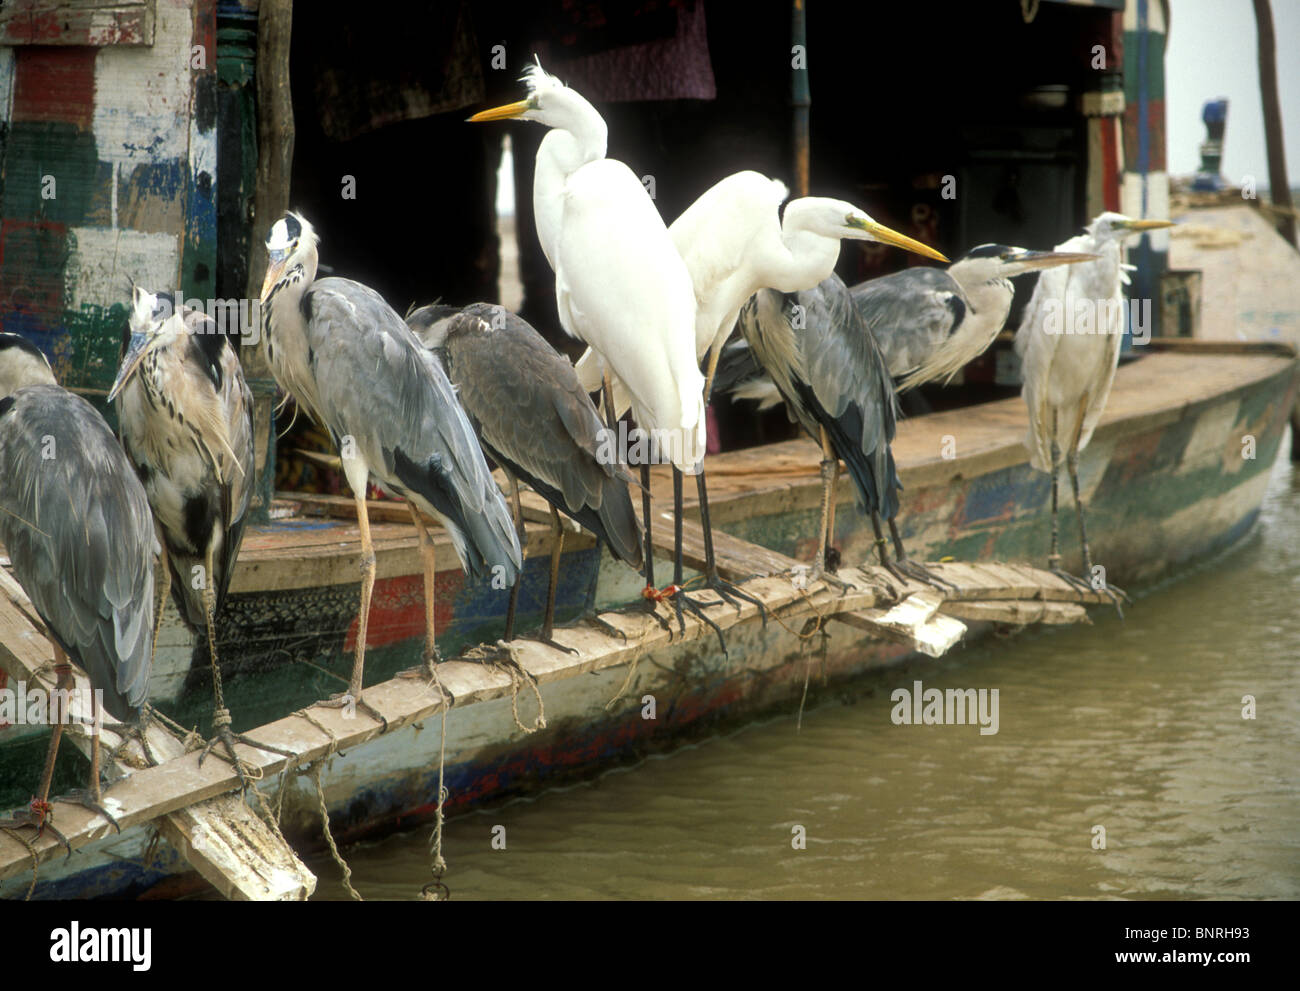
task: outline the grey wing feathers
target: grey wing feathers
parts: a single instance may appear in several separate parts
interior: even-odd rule
[[[223,544],[217,590],[217,609],[224,601],[240,546],[255,483],[255,462],[253,416],[253,400],[234,346],[228,340],[220,358],[222,369],[221,407],[228,429],[229,444],[237,463],[229,467],[223,480],[224,495],[223,511],[227,532]]]
[[[513,583],[522,559],[517,537],[501,493],[488,471],[472,429],[442,368],[388,304],[372,289],[347,279],[327,278],[315,282],[304,299],[312,307],[307,329],[313,370],[319,383],[320,415],[338,441],[351,436],[373,475],[390,488],[415,500],[447,525],[467,574],[478,577],[500,567],[507,585]]]
[[[102,690],[105,706],[117,720],[132,720],[148,695],[153,619],[153,562],[157,547],[152,516],[144,490],[108,426],[88,403],[56,386],[38,386],[19,390],[0,416],[0,532],[17,576],[52,635],[72,659],[87,671],[93,686]]]
[[[614,458],[600,458],[603,424],[569,360],[554,350],[532,327],[514,314],[504,313],[504,325],[494,330],[491,321],[504,311],[485,304],[474,304],[450,322],[443,351],[461,401],[478,426],[485,444],[496,459],[503,460],[544,496],[605,539],[616,557],[639,567],[642,549],[624,475]]]
[[[897,377],[917,367],[938,350],[964,318],[967,309],[964,293],[946,270],[927,267],[917,267],[861,283],[851,290],[853,304],[876,338],[891,375]]]

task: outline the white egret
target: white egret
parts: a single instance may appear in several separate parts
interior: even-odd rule
[[[1022,363],[1023,395],[1028,406],[1030,424],[1026,442],[1034,469],[1051,474],[1051,545],[1048,568],[1083,587],[1092,588],[1093,566],[1078,478],[1078,454],[1087,444],[1104,409],[1116,371],[1125,327],[1122,286],[1128,282],[1121,256],[1121,241],[1132,234],[1172,226],[1169,221],[1132,219],[1118,213],[1103,212],[1084,231],[1058,245],[1056,251],[1089,253],[1099,256],[1095,261],[1058,268],[1043,273],[1025,310],[1016,335],[1015,346]],[[1078,510],[1084,573],[1083,581],[1062,571],[1058,540],[1058,474],[1063,450]],[[1119,605],[1120,595],[1102,583],[1101,588]]]

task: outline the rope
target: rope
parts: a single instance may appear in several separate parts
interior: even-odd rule
[[[323,834],[333,858],[343,873],[343,883],[350,897],[356,901],[363,901],[362,897],[351,884],[351,869],[341,854],[333,837],[321,779],[321,767],[324,761],[338,752],[338,737],[327,727],[322,724],[305,709],[296,710],[293,714],[305,719],[327,736],[330,742],[326,757],[314,762],[311,768],[318,801],[318,808],[321,815]]]
[[[438,800],[435,812],[435,822],[430,843],[432,881],[421,888],[421,899],[429,901],[450,900],[450,889],[442,880],[448,866],[442,854],[442,836],[444,821],[443,808],[449,793],[444,784],[446,727],[447,712],[449,708],[447,695],[442,686],[435,666],[430,666],[432,677],[429,687],[436,686],[442,703],[441,711],[440,743],[438,773]]]
[[[340,853],[331,832],[328,812],[325,800],[321,776],[321,766],[324,761],[317,761],[312,766],[312,774],[317,794],[319,810],[322,818],[323,832],[332,856],[336,863],[341,869],[343,873],[343,884],[349,895],[355,901],[363,901],[362,897],[351,884],[352,871]]]
[[[637,668],[639,658],[635,655],[629,663],[627,673],[622,684],[616,693],[604,706],[606,711],[611,710],[616,703],[625,695],[631,684]]]
[[[38,872],[40,861],[39,856],[33,844],[15,830],[9,827],[0,827],[25,846],[32,860],[32,877],[31,882],[23,900],[29,901],[36,887],[38,878]]]

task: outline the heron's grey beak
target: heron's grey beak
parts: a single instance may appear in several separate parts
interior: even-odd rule
[[[1008,260],[1005,274],[1009,277],[1057,266],[1097,260],[1100,256],[1095,254],[1042,251],[1025,251]]]
[[[1115,225],[1133,232],[1138,232],[1166,228],[1174,226],[1173,221],[1161,220],[1139,219],[1141,220],[1129,220],[1117,222]]]
[[[864,231],[866,239],[898,247],[911,252],[946,263],[950,260],[941,253],[913,239],[880,224],[868,217],[850,216],[848,226]]]
[[[284,270],[287,262],[287,254],[277,258],[277,252],[271,252],[259,299],[264,305],[271,290],[278,281]]]
[[[148,337],[143,333],[133,332],[130,337],[128,350],[121,364],[116,378],[107,396],[107,401],[112,403],[134,374],[147,349]]]
[[[481,122],[511,119],[516,119],[520,117],[532,107],[528,99],[482,111],[468,118],[468,122]]]

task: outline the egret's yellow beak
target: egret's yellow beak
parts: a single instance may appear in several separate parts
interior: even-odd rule
[[[481,122],[511,119],[516,119],[520,117],[532,107],[528,99],[482,111],[468,118],[468,122]]]
[[[1164,220],[1138,219],[1123,221],[1116,224],[1116,225],[1131,231],[1138,232],[1166,228],[1174,226],[1172,221]]]
[[[279,279],[283,272],[287,261],[287,254],[277,259],[273,252],[268,262],[267,269],[260,295],[260,302],[264,305],[272,288]]]
[[[868,239],[898,247],[911,252],[946,263],[950,260],[940,252],[874,221],[867,217],[853,215],[848,218],[848,225],[864,231]]]

